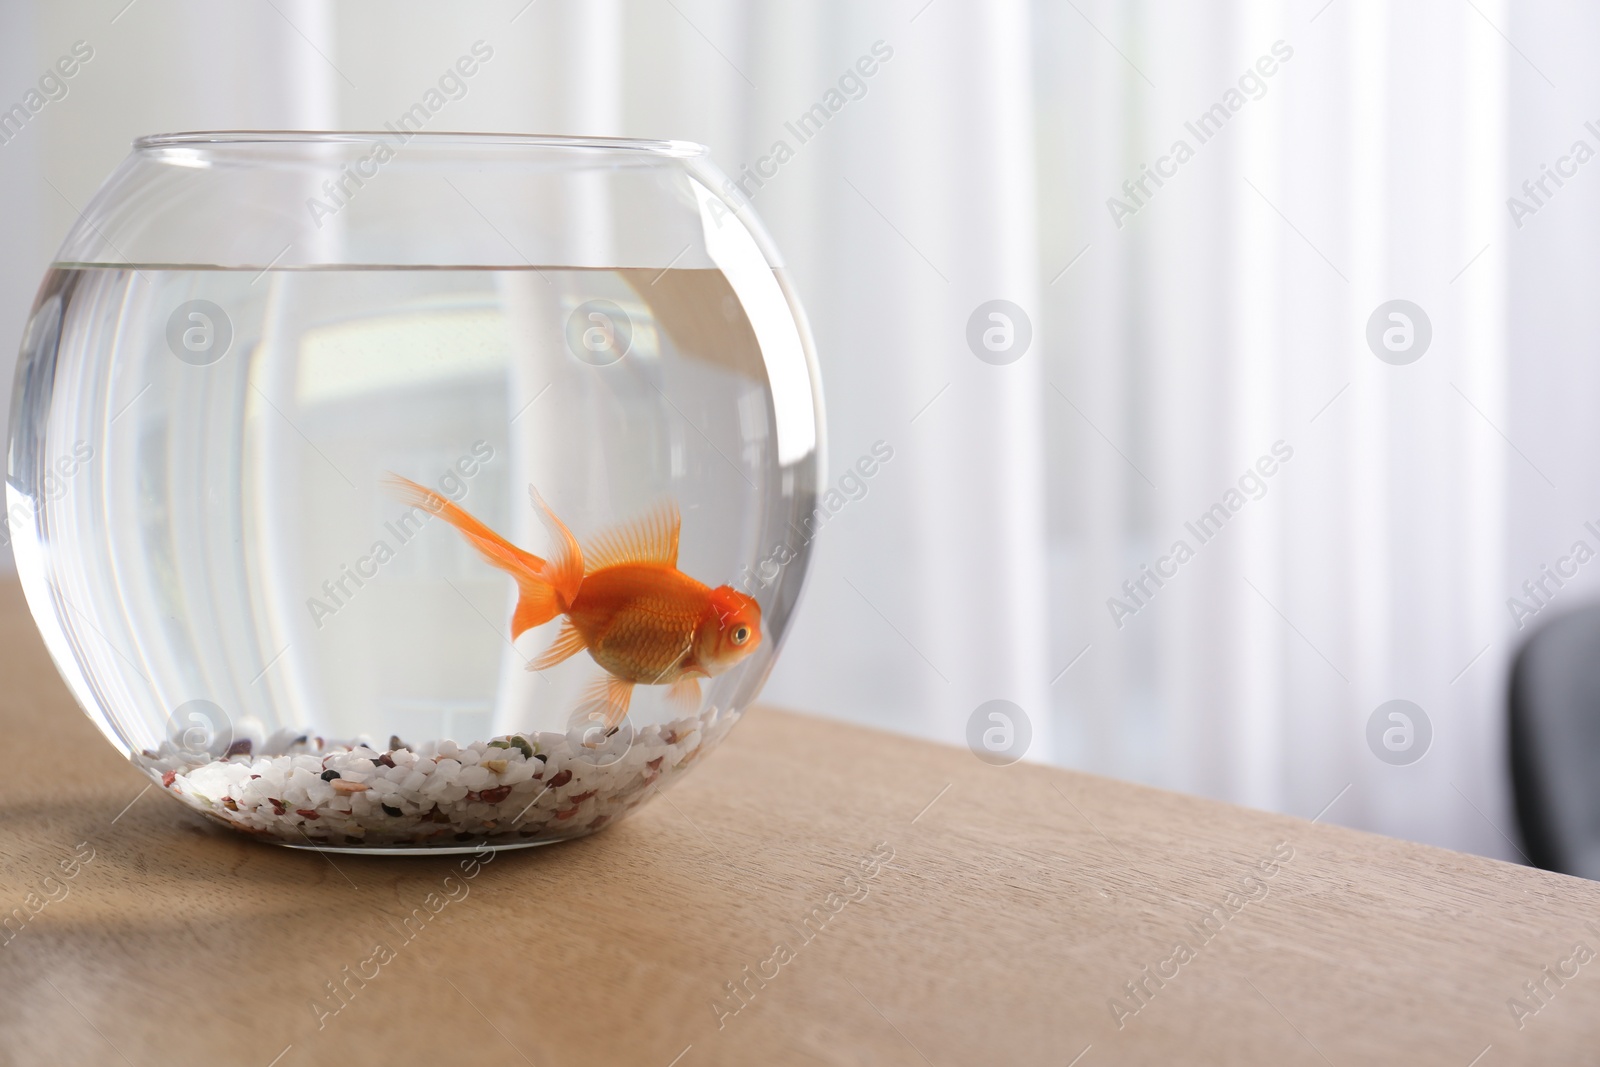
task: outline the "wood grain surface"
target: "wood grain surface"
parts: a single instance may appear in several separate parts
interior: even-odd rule
[[[1594,1063],[1600,1018],[1600,885],[1535,870],[1039,766],[988,767],[969,753],[798,715],[756,709],[700,769],[627,821],[580,842],[469,859],[331,857],[259,844],[204,823],[161,794],[100,738],[57,680],[14,586],[0,583],[0,716],[8,769],[0,781],[0,974],[0,1062],[8,1065],[599,1064],[694,1067],[705,1064],[1433,1064]]]

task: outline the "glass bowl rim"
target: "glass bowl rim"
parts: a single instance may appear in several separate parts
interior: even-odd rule
[[[141,136],[133,141],[134,152],[173,147],[197,147],[217,145],[274,144],[361,144],[382,141],[389,144],[399,132],[407,142],[415,140],[442,147],[520,147],[558,149],[580,149],[643,153],[679,158],[704,157],[710,152],[705,145],[689,141],[587,136],[483,132],[364,130],[213,130],[173,132]]]

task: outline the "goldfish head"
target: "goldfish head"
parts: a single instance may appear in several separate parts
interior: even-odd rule
[[[709,609],[697,632],[696,659],[708,674],[715,675],[738,663],[758,647],[762,640],[760,607],[753,598],[724,585],[711,591]]]

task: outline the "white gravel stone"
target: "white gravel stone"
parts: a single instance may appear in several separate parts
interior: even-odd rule
[[[597,830],[634,809],[655,785],[665,785],[707,749],[720,742],[737,718],[710,708],[699,714],[633,731],[631,747],[615,738],[596,749],[586,749],[567,733],[531,732],[464,744],[448,739],[385,751],[364,738],[341,741],[318,738],[313,730],[279,730],[268,736],[258,722],[249,731],[250,750],[230,757],[184,751],[176,737],[134,760],[190,806],[234,828],[269,839],[344,847],[457,847],[468,844],[511,845],[575,837]],[[330,771],[369,789],[341,796],[321,775]]]

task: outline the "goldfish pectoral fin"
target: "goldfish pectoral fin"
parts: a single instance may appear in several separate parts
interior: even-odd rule
[[[590,541],[583,553],[587,574],[610,567],[632,563],[651,563],[676,568],[681,527],[681,515],[674,500],[668,499],[660,503],[646,515],[629,523],[604,532]]]
[[[528,488],[530,500],[536,513],[556,544],[556,550],[545,566],[544,578],[557,589],[569,606],[575,598],[585,572],[583,554],[575,537],[567,526],[555,515],[532,484]]]
[[[685,674],[670,686],[667,693],[667,700],[674,706],[682,710],[691,712],[698,710],[701,700],[701,688],[698,676]]]
[[[631,701],[634,683],[608,674],[589,685],[572,714],[569,724],[574,727],[593,722],[602,722],[608,731],[620,725],[627,715]]]
[[[561,663],[586,647],[587,643],[570,619],[567,619],[550,647],[528,664],[527,669],[535,671],[543,670]]]

